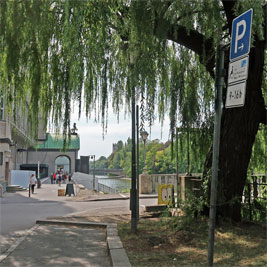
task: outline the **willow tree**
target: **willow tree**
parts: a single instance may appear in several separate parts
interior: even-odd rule
[[[245,182],[254,139],[260,123],[266,124],[266,102],[266,89],[263,85],[264,73],[264,56],[266,59],[266,6],[263,0],[224,1],[204,0],[135,1],[127,0],[43,0],[12,1],[0,0],[0,43],[1,47],[0,62],[1,87],[10,113],[15,114],[15,107],[26,103],[29,110],[29,123],[37,130],[39,113],[45,118],[52,118],[52,122],[58,127],[63,127],[65,136],[69,133],[72,103],[79,104],[81,113],[81,103],[84,102],[86,115],[90,116],[93,111],[97,111],[97,117],[106,126],[108,106],[118,113],[124,106],[128,107],[132,94],[132,88],[135,88],[135,97],[145,99],[147,118],[152,124],[156,113],[163,122],[165,115],[170,114],[172,134],[176,125],[187,127],[209,128],[213,125],[214,75],[216,44],[220,41],[228,42],[230,38],[231,28],[233,18],[249,8],[254,10],[252,30],[253,35],[250,56],[245,107],[223,110],[222,124],[219,180],[220,188],[219,200],[222,214],[240,221],[240,201]]]

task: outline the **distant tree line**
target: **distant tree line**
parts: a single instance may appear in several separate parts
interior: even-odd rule
[[[146,172],[149,174],[176,173],[176,162],[177,146],[178,148],[178,161],[179,173],[203,173],[206,155],[212,142],[212,130],[207,131],[202,129],[179,129],[177,141],[172,142],[168,141],[164,143],[157,139],[151,141],[147,141],[146,146]],[[116,144],[116,149],[109,157],[101,156],[96,162],[96,169],[123,169],[126,176],[131,177],[131,139],[129,138],[124,144],[120,139]],[[267,131],[265,127],[262,127],[258,133],[253,148],[252,156],[249,167],[249,173],[265,173],[267,165]],[[140,146],[139,151],[139,173],[143,173],[144,167],[144,146],[141,138],[139,141]]]

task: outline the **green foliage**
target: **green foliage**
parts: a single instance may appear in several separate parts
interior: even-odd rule
[[[156,139],[152,141],[148,141],[146,145],[146,171],[150,174],[161,174],[176,173],[176,160],[173,156],[171,147],[172,145],[170,141],[163,143]],[[190,135],[189,151],[190,157],[190,172],[199,173],[203,172],[205,157],[211,143],[211,134],[207,131],[199,129],[195,129]],[[108,158],[108,168],[122,168],[126,176],[131,177],[131,140],[128,139],[127,143],[123,145],[122,141],[118,141],[117,146],[117,150],[112,153]],[[179,173],[186,173],[187,171],[188,160],[187,156],[188,152],[187,139],[187,135],[186,131],[182,130],[179,135],[178,157]],[[144,151],[143,142],[139,140],[140,147],[139,156],[139,173],[143,173],[144,163]]]
[[[267,199],[253,199],[252,204],[251,202],[250,207],[248,203],[243,204],[242,207],[242,217],[246,220],[250,220],[265,223],[267,222],[267,212],[266,208],[267,204]],[[251,211],[251,215],[250,213]]]
[[[118,169],[122,166],[120,166],[121,162],[121,156],[118,150],[118,153],[114,153],[113,159],[112,160],[109,165],[109,168],[112,169]]]
[[[107,169],[108,167],[108,159],[106,157],[102,156],[97,160],[95,161],[95,165],[96,169]]]
[[[69,133],[72,105],[78,105],[81,114],[81,103],[85,103],[85,114],[89,117],[96,113],[96,120],[102,122],[103,130],[107,127],[107,115],[109,104],[118,115],[122,107],[129,108],[132,96],[138,100],[140,95],[146,96],[145,113],[151,126],[157,114],[161,122],[169,113],[171,138],[174,141],[175,129],[178,125],[185,129],[201,129],[190,141],[191,171],[200,172],[203,168],[204,155],[210,143],[213,124],[214,80],[215,52],[218,41],[228,42],[230,38],[232,15],[238,15],[249,8],[253,8],[252,48],[255,40],[265,41],[264,8],[265,0],[237,0],[233,6],[225,1],[225,5],[220,1],[208,0],[173,0],[169,1],[139,0],[101,0],[97,1],[81,0],[30,0],[24,1],[0,0],[0,83],[6,103],[6,110],[16,121],[18,108],[27,113],[29,131],[37,140],[39,119],[39,114],[43,119],[44,127],[51,122],[58,131],[62,129],[66,140]],[[148,144],[146,164],[148,172],[173,172],[173,164],[169,152],[158,143],[150,149]],[[131,165],[129,143],[109,159],[109,166],[123,168],[129,176]],[[258,156],[262,151],[262,142],[266,143],[266,130],[264,135],[259,134],[253,152],[255,156],[250,163],[260,170],[263,162]],[[185,171],[186,140],[182,132],[180,140],[179,170]],[[258,69],[263,81],[262,88],[255,88],[266,100],[267,92],[266,74],[262,69]],[[264,56],[266,73],[267,54],[265,50]],[[258,62],[254,55],[251,62]],[[230,7],[229,13],[224,6]],[[142,156],[142,146],[140,152]]]
[[[252,155],[250,161],[249,168],[249,172],[252,173],[252,172],[257,173],[266,173],[267,171],[267,127],[262,125],[259,130],[256,136],[255,141],[253,147]]]
[[[29,112],[29,124],[37,135],[38,113],[41,113],[47,124],[49,117],[58,129],[62,127],[65,135],[70,132],[71,102],[78,103],[81,113],[81,102],[84,101],[86,115],[90,117],[93,111],[98,111],[97,120],[102,120],[103,127],[106,127],[107,106],[110,100],[114,112],[119,112],[123,105],[128,105],[131,97],[130,89],[135,85],[137,98],[142,91],[146,96],[146,108],[150,124],[154,119],[154,113],[158,113],[162,121],[169,107],[172,133],[176,125],[177,118],[183,125],[198,126],[207,121],[212,112],[211,103],[214,95],[213,90],[212,70],[206,71],[206,62],[212,59],[214,66],[214,46],[207,55],[205,49],[196,52],[190,47],[195,40],[188,44],[182,42],[184,47],[177,41],[179,26],[189,31],[197,31],[215,45],[227,22],[220,2],[211,0],[173,1],[141,1],[107,0],[95,1],[73,0],[50,0],[44,1],[34,0],[22,1],[2,0],[0,8],[1,29],[0,34],[0,78],[9,112],[15,117],[15,106],[28,104]],[[263,38],[263,11],[261,6],[264,1],[237,1],[236,14],[254,6],[253,31]],[[135,61],[130,75],[130,54]],[[227,29],[224,34],[226,40],[230,37]],[[172,31],[172,37],[167,36]]]
[[[179,200],[177,204],[177,208],[179,209],[180,216],[174,217],[171,222],[171,227],[175,228],[177,231],[182,230],[188,230],[192,224],[201,214],[204,204],[206,204],[206,201],[204,197],[197,197],[190,192],[186,192],[186,200],[184,201]]]

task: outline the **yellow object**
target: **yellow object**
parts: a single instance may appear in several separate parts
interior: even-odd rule
[[[58,196],[65,196],[65,189],[58,189]]]
[[[159,185],[158,194],[158,202],[159,206],[161,204],[171,205],[170,206],[174,204],[174,185],[170,184],[162,184],[164,185]]]

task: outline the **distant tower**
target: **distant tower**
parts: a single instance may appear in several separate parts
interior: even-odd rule
[[[113,146],[112,149],[113,154],[117,149],[117,144],[116,143],[111,145]]]

